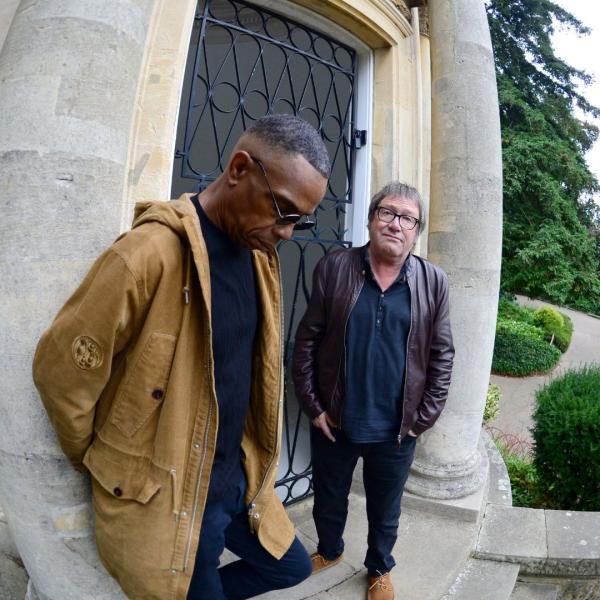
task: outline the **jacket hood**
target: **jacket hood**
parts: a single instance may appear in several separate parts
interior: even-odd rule
[[[161,201],[149,201],[137,203],[135,207],[132,229],[149,222],[158,222],[168,227],[177,233],[181,238],[186,236],[183,220],[187,215],[197,220],[196,212],[190,200],[192,193],[187,193],[182,195],[179,199],[167,202]]]

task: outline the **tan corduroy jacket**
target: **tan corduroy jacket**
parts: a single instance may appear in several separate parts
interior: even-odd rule
[[[176,201],[138,204],[132,230],[119,238],[99,259],[39,342],[34,361],[34,379],[64,451],[74,466],[87,469],[91,473],[98,550],[105,566],[131,599],[148,600],[185,599],[193,570],[214,453],[218,421],[211,342],[210,278],[207,252],[194,208],[187,194]],[[279,267],[276,253],[253,252],[261,319],[255,343],[251,400],[241,446],[248,483],[246,500],[250,527],[266,550],[279,559],[286,551],[295,537],[292,525],[274,491],[281,433],[283,376],[282,367],[282,317]]]

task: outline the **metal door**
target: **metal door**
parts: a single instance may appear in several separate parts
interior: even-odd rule
[[[285,336],[284,361],[286,369],[284,431],[277,490],[284,503],[290,504],[311,494],[310,454],[307,417],[301,413],[294,395],[288,372],[293,346],[294,333],[310,293],[312,271],[318,259],[335,247],[351,245],[347,213],[353,198],[353,174],[354,152],[364,141],[364,133],[354,129],[355,89],[357,58],[354,50],[300,23],[241,0],[199,0],[186,68],[180,111],[171,197],[176,197],[185,191],[201,191],[222,172],[233,146],[242,132],[257,118],[270,113],[285,113],[299,115],[317,128],[325,141],[332,160],[332,172],[325,197],[317,211],[317,227],[279,245],[283,279]]]

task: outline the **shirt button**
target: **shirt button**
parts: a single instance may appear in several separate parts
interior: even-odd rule
[[[152,391],[152,396],[154,399],[159,400],[163,398],[164,393],[162,389],[158,388],[157,388]]]
[[[187,518],[188,513],[186,511],[182,511],[180,514],[180,516],[185,518],[186,516]]]
[[[123,492],[122,493],[122,489],[119,487],[115,487],[113,491],[114,495],[118,497],[121,497]]]
[[[255,518],[253,519],[258,519],[260,518],[260,514],[258,513],[254,513],[253,517]]]
[[[171,569],[171,573],[172,575],[176,575],[177,573],[178,572],[174,569]]]
[[[198,449],[200,448],[200,444],[198,443],[194,443],[193,445],[194,449]]]

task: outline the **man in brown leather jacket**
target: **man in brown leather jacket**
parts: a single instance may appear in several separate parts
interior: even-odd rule
[[[314,502],[313,515],[319,539],[317,552],[312,556],[313,573],[335,565],[343,559],[343,532],[347,516],[348,498],[353,472],[359,457],[363,458],[367,514],[369,526],[368,547],[364,564],[368,570],[368,600],[392,600],[394,595],[390,572],[395,563],[391,553],[397,537],[401,498],[414,454],[416,438],[435,423],[443,408],[449,387],[454,353],[449,318],[447,277],[441,269],[410,252],[425,224],[422,201],[416,188],[393,181],[375,194],[368,208],[370,244],[326,255],[315,267],[311,300],[296,333],[293,372],[297,398],[312,421],[311,440],[313,467]]]

